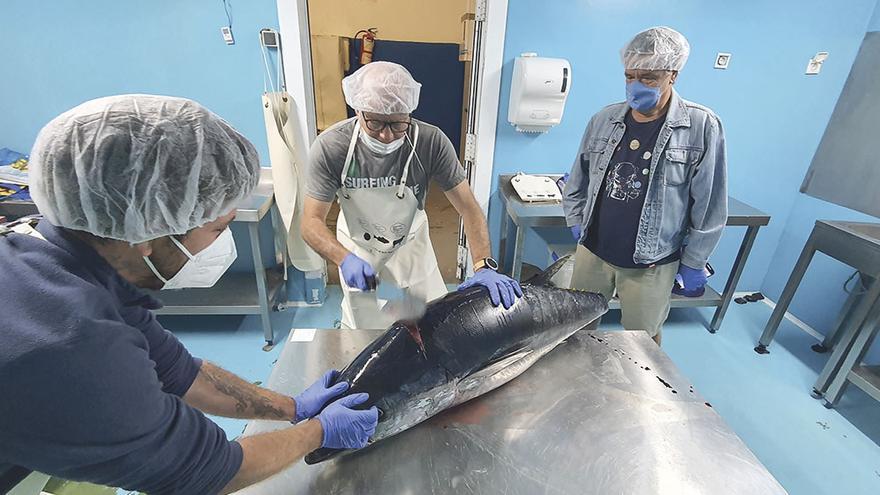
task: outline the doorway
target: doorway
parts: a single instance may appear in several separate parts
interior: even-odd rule
[[[472,0],[451,0],[440,2],[429,0],[320,0],[307,2],[314,87],[315,119],[318,134],[339,121],[354,116],[354,111],[346,105],[341,88],[342,79],[370,61],[388,61],[398,63],[407,68],[422,85],[419,105],[412,117],[439,127],[448,136],[463,162],[463,129],[466,101],[465,97],[468,81],[466,39]],[[437,185],[431,183],[424,206],[429,220],[431,238],[444,282],[458,283],[458,249],[460,221],[458,214]],[[339,206],[334,205],[328,218],[328,227],[334,230]],[[331,283],[338,282],[338,272],[332,267],[328,270]]]

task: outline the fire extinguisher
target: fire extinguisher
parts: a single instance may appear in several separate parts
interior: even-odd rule
[[[359,59],[361,66],[372,62],[373,50],[377,33],[377,28],[371,28],[369,29],[360,31],[355,35],[355,39],[360,37],[362,41]]]

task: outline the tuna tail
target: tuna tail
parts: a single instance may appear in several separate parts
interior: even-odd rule
[[[536,286],[545,286],[558,287],[552,280],[556,274],[562,270],[572,257],[570,254],[561,257],[542,272],[530,278],[523,283],[525,283]],[[568,288],[567,286],[561,288]]]

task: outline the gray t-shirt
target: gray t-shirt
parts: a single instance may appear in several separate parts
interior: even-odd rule
[[[419,126],[419,135],[416,150],[419,159],[414,156],[410,165],[406,185],[410,187],[418,200],[420,209],[424,209],[424,203],[429,181],[433,179],[447,192],[466,179],[466,174],[458,159],[453,145],[440,129],[435,126],[413,119],[413,123]],[[358,125],[356,119],[352,118],[335,124],[319,135],[310,150],[306,186],[307,194],[314,199],[331,203],[342,186],[341,177],[354,126]],[[411,150],[409,143],[405,142],[399,149],[387,156],[375,153],[358,140],[354,153],[354,157],[346,178],[346,187],[351,189],[396,186]],[[412,129],[409,138],[413,139]]]

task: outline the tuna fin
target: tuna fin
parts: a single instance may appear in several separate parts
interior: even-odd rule
[[[572,257],[570,254],[560,258],[542,272],[532,277],[524,282],[525,283],[536,286],[556,286],[552,280],[555,275],[561,270],[562,270]]]
[[[532,349],[520,349],[490,362],[489,364],[465,377],[459,383],[459,390],[468,390],[478,385],[488,378],[500,372],[534,352]]]
[[[341,449],[334,449],[322,447],[306,455],[304,460],[307,465],[311,465],[323,462],[337,456],[345,450]]]

